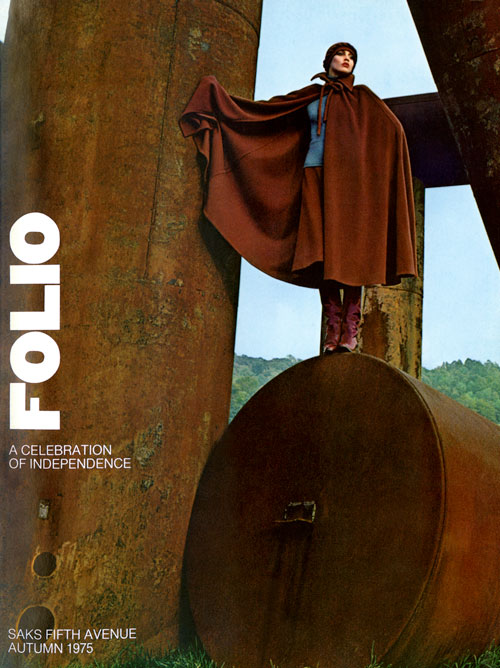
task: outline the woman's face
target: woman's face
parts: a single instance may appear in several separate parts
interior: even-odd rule
[[[352,52],[347,49],[341,49],[336,52],[331,61],[328,72],[328,76],[337,76],[340,74],[348,74],[352,72],[354,65],[354,58]]]

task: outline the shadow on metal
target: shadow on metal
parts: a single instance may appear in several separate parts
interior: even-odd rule
[[[190,524],[185,563],[190,599],[197,632],[213,659],[243,668],[268,667],[270,659],[281,668],[309,665],[358,668],[369,663],[372,644],[377,657],[387,663],[424,667],[466,651],[480,651],[500,634],[500,428],[383,361],[367,355],[339,355],[307,360],[282,373],[258,392],[238,414],[214,448],[201,480]]]

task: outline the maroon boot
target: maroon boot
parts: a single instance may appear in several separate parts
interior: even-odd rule
[[[325,281],[320,289],[320,294],[324,312],[326,317],[326,329],[325,338],[323,344],[323,354],[330,354],[337,351],[341,334],[342,312],[342,303],[339,289],[337,284],[333,282],[329,282]]]
[[[344,295],[343,318],[341,334],[339,345],[339,352],[353,352],[358,344],[357,338],[361,316],[361,287],[355,286],[349,286],[344,289]]]

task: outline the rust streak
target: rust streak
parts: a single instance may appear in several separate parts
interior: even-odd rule
[[[496,47],[491,49],[487,49],[469,58],[465,59],[464,63],[465,62],[470,62],[485,55],[499,51],[500,51],[500,47]]]
[[[162,148],[165,131],[165,122],[167,110],[167,102],[169,94],[174,58],[171,58],[169,62],[168,74],[166,80],[165,92],[162,119],[160,137],[160,149],[158,154],[156,174],[155,175],[155,183],[153,195],[153,200],[146,253],[144,264],[144,269],[143,278],[147,279],[152,233],[156,216],[157,206],[157,197],[160,175],[160,168],[163,156]],[[175,45],[177,37],[178,13],[178,0],[175,1],[175,13],[174,26],[172,42],[175,51]]]

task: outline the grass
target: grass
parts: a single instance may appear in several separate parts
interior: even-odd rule
[[[139,646],[127,646],[113,660],[103,662],[95,660],[89,664],[85,664],[85,668],[224,668],[224,664],[218,665],[212,661],[201,647],[194,647],[187,650],[174,649],[159,653],[153,653]],[[438,668],[500,668],[500,646],[492,646],[480,655],[468,654],[458,661],[441,663]],[[390,665],[379,663],[372,652],[371,662],[364,668],[394,668]],[[80,668],[82,665],[77,659],[69,664],[65,668]],[[332,668],[325,664],[325,666],[316,665],[303,668]],[[281,668],[270,661],[269,668]]]
[[[76,658],[64,667],[67,668],[224,668],[212,661],[201,647],[194,647],[186,650],[174,649],[162,652],[152,652],[140,646],[130,645],[121,650],[113,659],[104,661],[92,660],[83,664]],[[9,665],[8,661],[12,655],[6,655],[0,662],[0,666]],[[28,662],[29,668],[36,668],[40,665],[36,662]]]
[[[452,662],[445,662],[440,664],[438,668],[500,668],[500,646],[496,646],[492,645],[480,655],[468,654],[461,658],[460,660]],[[372,654],[372,658],[370,664],[365,668],[392,668],[392,666],[377,662],[376,657]]]
[[[96,660],[90,664],[91,668],[218,668],[217,664],[211,660],[202,648],[196,647],[186,650],[175,649],[169,650],[160,654],[151,652],[141,647],[130,646],[125,648],[118,654],[114,660],[106,662],[100,662]],[[78,662],[70,664],[71,668],[76,668],[82,665]],[[85,668],[89,668],[88,663]]]

